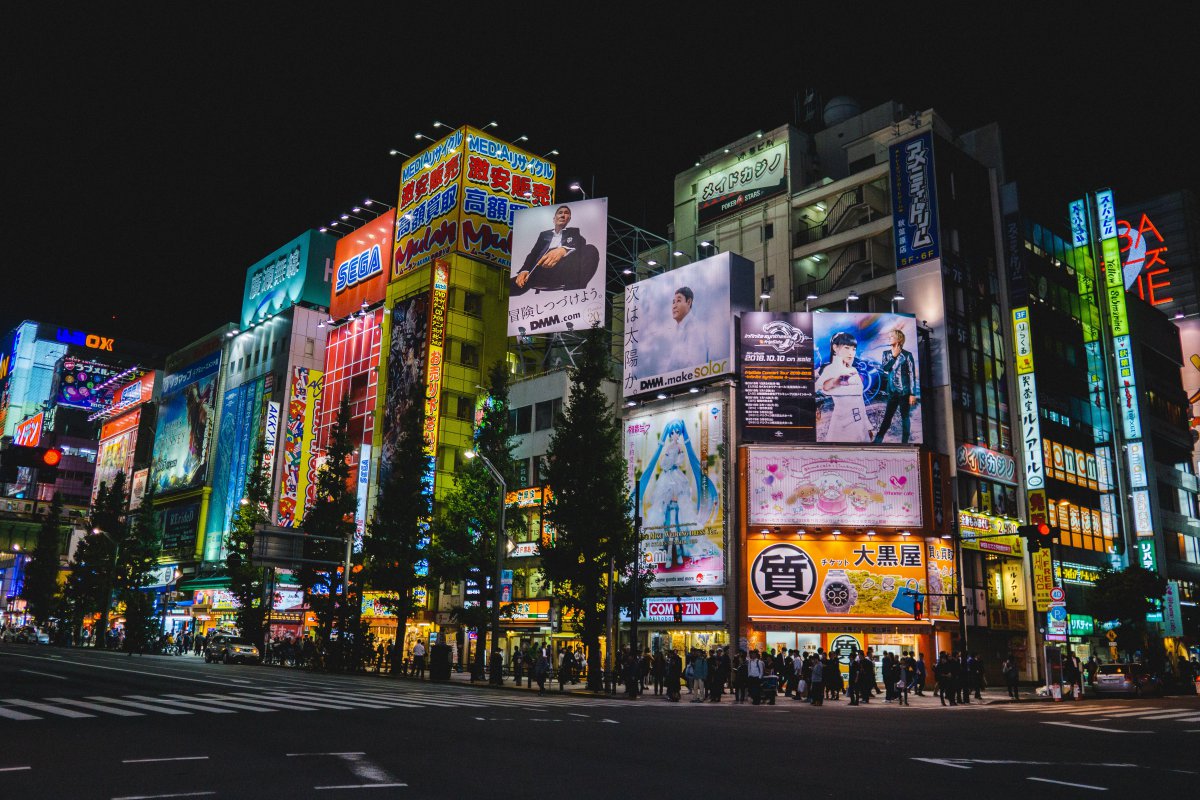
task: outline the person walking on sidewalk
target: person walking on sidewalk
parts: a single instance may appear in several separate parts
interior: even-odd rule
[[[426,649],[422,641],[418,640],[415,644],[412,650],[415,677],[419,680],[423,680],[425,675],[425,669]]]
[[[984,687],[985,679],[983,662],[978,653],[972,653],[968,659],[968,671],[970,679],[970,687],[973,691],[975,700],[982,700],[981,692]]]
[[[702,651],[698,651],[692,663],[693,677],[693,697],[691,702],[702,702],[705,698],[705,689],[709,673],[709,667],[708,660]]]
[[[895,686],[899,703],[905,706],[909,705],[908,697],[910,688],[915,680],[915,660],[907,653],[900,659],[897,671],[898,675]]]
[[[759,657],[759,652],[756,650],[751,650],[747,664],[747,683],[748,689],[751,699],[753,705],[759,705],[761,701],[761,689],[762,679],[764,675],[764,663]]]
[[[1011,652],[1003,665],[1002,669],[1005,680],[1009,698],[1015,702],[1019,702],[1019,670],[1015,656]]]
[[[923,653],[918,653],[915,669],[916,675],[915,692],[917,696],[924,696],[924,691],[927,681],[927,669],[924,658]]]

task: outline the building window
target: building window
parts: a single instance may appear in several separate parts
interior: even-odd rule
[[[509,427],[510,435],[521,435],[530,433],[532,429],[532,409],[531,405],[509,410]]]
[[[765,241],[772,239],[774,234],[774,227],[773,223],[767,223],[763,226],[762,233],[762,240]]]
[[[536,403],[534,417],[534,430],[540,431],[553,428],[555,419],[561,411],[562,400],[557,398],[552,400]]]
[[[480,359],[478,345],[464,342],[460,342],[459,351],[459,363],[471,367],[478,367]]]

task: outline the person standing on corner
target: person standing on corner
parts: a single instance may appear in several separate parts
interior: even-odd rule
[[[1002,668],[1005,680],[1009,698],[1014,702],[1019,702],[1019,670],[1015,656],[1011,652],[1005,661]]]
[[[423,680],[425,676],[425,669],[426,649],[422,641],[418,639],[412,650],[415,677],[419,680]]]
[[[762,679],[764,675],[764,664],[759,655],[759,651],[755,649],[750,651],[750,656],[746,666],[747,672],[747,683],[748,689],[751,699],[753,705],[759,705],[761,701],[761,689]]]

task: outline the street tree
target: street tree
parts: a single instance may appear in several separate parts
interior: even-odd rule
[[[95,613],[100,616],[94,631],[94,646],[102,648],[107,646],[106,636],[112,601],[114,567],[117,554],[117,543],[122,537],[126,499],[124,473],[117,473],[111,485],[101,482],[90,513],[90,532],[81,539],[69,568],[69,574],[64,591],[64,598],[74,631],[78,631],[88,616]]]
[[[120,540],[114,583],[117,598],[124,605],[125,633],[123,648],[128,652],[145,652],[160,627],[154,613],[153,593],[146,591],[156,567],[160,536],[153,504],[154,489],[152,485],[147,489],[140,506],[130,523],[121,527],[127,532]]]
[[[62,497],[55,491],[52,501],[39,529],[35,546],[31,554],[32,559],[26,568],[25,579],[22,596],[26,601],[29,612],[39,626],[46,626],[57,610],[60,591],[59,583],[60,561],[62,550]]]
[[[472,583],[478,588],[480,600],[467,602],[452,611],[460,624],[477,631],[474,674],[483,675],[486,637],[491,615],[488,603],[487,584],[496,580],[496,538],[499,526],[500,490],[482,458],[470,458],[455,469],[453,486],[442,496],[434,526],[430,559],[432,575],[444,582]],[[504,361],[493,364],[488,373],[488,396],[483,406],[481,418],[473,433],[473,451],[487,458],[500,474],[508,488],[517,488],[508,423],[508,372]],[[520,522],[515,515],[508,515],[506,529],[510,533],[519,530]],[[493,631],[493,649],[498,645],[497,631]],[[499,586],[493,586],[496,602],[499,598]]]
[[[551,585],[562,620],[576,623],[587,652],[589,689],[598,690],[602,687],[600,640],[606,626],[609,559],[618,573],[631,573],[635,559],[625,461],[621,451],[621,428],[603,388],[610,375],[609,340],[606,332],[595,326],[587,332],[570,374],[570,397],[555,426],[547,458],[546,483],[553,494],[545,512],[555,531],[554,541],[541,544],[542,571]]]
[[[259,645],[264,642],[264,625],[270,606],[269,601],[264,598],[265,570],[252,564],[251,557],[256,526],[269,521],[270,479],[266,461],[264,441],[260,438],[256,444],[249,466],[244,495],[234,513],[227,545],[227,568],[230,581],[230,591],[237,603],[236,620],[242,636]]]
[[[350,438],[350,419],[349,396],[345,395],[341,404],[337,417],[332,427],[326,461],[316,472],[314,503],[305,512],[301,527],[309,536],[305,541],[304,557],[310,561],[327,562],[323,564],[306,563],[300,572],[300,578],[309,604],[318,621],[318,638],[326,668],[341,669],[349,625],[348,582],[342,574],[346,550],[355,529],[354,517],[357,505],[350,463],[353,456]],[[332,633],[336,622],[337,644],[333,646]]]
[[[1118,648],[1127,653],[1146,649],[1148,628],[1146,615],[1158,609],[1156,601],[1162,598],[1166,590],[1166,580],[1155,572],[1134,564],[1121,571],[1106,571],[1097,580],[1089,601],[1089,612],[1103,622],[1118,622],[1116,643]]]
[[[395,615],[398,623],[397,646],[403,648],[407,631],[407,622],[414,609],[415,590],[426,585],[429,526],[432,504],[429,480],[431,463],[425,451],[423,388],[414,384],[405,412],[396,423],[399,427],[396,448],[392,451],[387,479],[381,487],[364,546],[366,580],[373,589],[383,593],[379,602]]]

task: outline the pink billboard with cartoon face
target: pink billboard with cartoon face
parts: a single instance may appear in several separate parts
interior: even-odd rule
[[[748,448],[748,516],[750,524],[810,525],[816,527],[849,526],[869,526],[887,528],[919,528],[922,523],[919,457],[918,450],[885,450],[878,448],[753,448]]]

